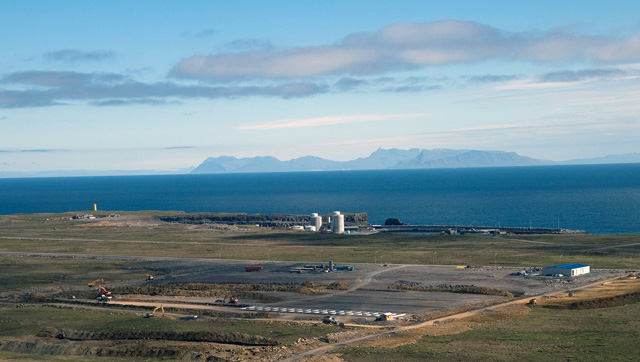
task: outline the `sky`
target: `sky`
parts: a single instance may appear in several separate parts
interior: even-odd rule
[[[640,1],[421,1],[304,1],[159,1],[0,1],[0,172],[34,172],[58,170],[151,170],[171,172],[197,166],[207,158],[227,155],[239,157],[274,156],[283,161],[309,155],[340,161],[366,157],[378,148],[464,149],[512,151],[525,156],[555,161],[640,152]]]

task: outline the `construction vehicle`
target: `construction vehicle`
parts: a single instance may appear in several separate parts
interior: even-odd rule
[[[149,274],[146,274],[146,280],[151,281],[149,280],[154,280],[154,276]]]
[[[217,298],[216,303],[221,303],[225,304],[226,303],[230,304],[234,304],[238,303],[239,300],[237,298],[230,296],[226,296],[222,299],[218,299]],[[227,300],[228,297],[228,302]]]
[[[102,279],[97,279],[93,281],[88,283],[88,287],[94,287],[98,281],[99,282],[104,283],[104,279],[100,278]]]
[[[106,288],[101,285],[99,285],[98,293],[98,297],[96,299],[101,302],[108,302],[112,299],[111,292],[106,290]]]
[[[335,325],[340,327],[344,327],[344,323],[343,322],[339,322],[334,316],[325,316],[322,320],[323,323],[326,324]]]
[[[383,313],[379,315],[376,317],[376,321],[391,321],[401,318],[399,317],[403,317],[407,314],[402,314],[394,313],[386,312],[388,313]]]
[[[144,316],[147,318],[151,318],[155,317],[155,315],[156,311],[160,309],[162,311],[162,315],[164,318],[165,313],[164,309],[162,305],[156,307],[155,308],[152,313],[148,313]]]

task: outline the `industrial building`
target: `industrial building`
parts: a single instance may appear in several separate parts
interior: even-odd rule
[[[542,270],[541,275],[554,276],[576,276],[590,273],[590,266],[582,264],[564,264],[560,265],[545,267]]]
[[[310,222],[310,226],[314,228],[310,228],[310,231],[315,231],[317,232],[321,231],[322,223],[322,217],[317,214],[319,213],[312,213],[311,215]]]
[[[341,214],[340,211],[334,211],[333,216],[331,222],[331,229],[333,233],[340,234],[344,233],[344,215]]]
[[[345,232],[344,219],[344,215],[341,214],[340,211],[334,211],[333,216],[328,218],[327,226],[323,230],[323,223],[322,216],[318,215],[318,213],[312,213],[309,221],[309,225],[303,228],[307,231],[311,231],[320,232],[327,229],[334,233],[341,234]]]

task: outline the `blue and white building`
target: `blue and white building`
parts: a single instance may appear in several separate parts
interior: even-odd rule
[[[546,267],[542,269],[541,275],[556,276],[562,275],[563,276],[576,276],[590,273],[590,266],[582,264],[563,264],[559,265]]]

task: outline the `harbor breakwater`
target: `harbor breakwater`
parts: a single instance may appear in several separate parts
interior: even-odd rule
[[[586,231],[559,228],[491,226],[449,225],[369,225],[367,213],[345,213],[345,226],[358,227],[359,231],[365,230],[383,232],[441,233],[450,234],[492,234],[496,235],[505,234],[586,234]],[[154,216],[159,220],[170,223],[201,224],[250,225],[258,225],[262,227],[287,228],[298,226],[309,225],[311,215],[277,214],[231,214],[209,213],[170,215]],[[324,223],[328,223],[330,215],[322,215]]]
[[[257,225],[264,227],[288,228],[301,225],[309,225],[311,215],[277,214],[269,214],[265,215],[259,214],[229,214],[207,213],[198,213],[196,214],[189,214],[165,216],[156,216],[156,218],[164,222],[194,224],[214,224],[237,225]],[[345,225],[368,225],[368,217],[367,213],[344,213]],[[329,214],[325,215],[321,215],[324,223],[328,222]]]
[[[374,225],[371,229],[383,232],[405,232],[428,233],[463,234],[491,234],[495,235],[506,234],[587,234],[586,231],[578,230],[572,230],[560,228],[528,227],[514,227],[502,226],[498,227],[492,226],[471,226],[449,225]]]

